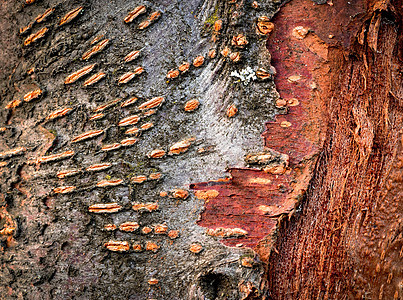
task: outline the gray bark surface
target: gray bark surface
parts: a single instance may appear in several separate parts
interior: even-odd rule
[[[243,2],[239,9],[228,1],[199,0],[183,1],[62,1],[44,0],[28,5],[19,1],[4,1],[1,5],[1,94],[0,127],[6,128],[0,133],[0,153],[23,146],[26,150],[22,154],[1,159],[7,164],[0,168],[0,205],[2,209],[0,229],[11,219],[16,228],[12,236],[2,236],[0,291],[3,299],[238,299],[248,296],[239,286],[250,282],[258,291],[263,270],[256,256],[254,268],[245,268],[239,263],[242,257],[255,255],[249,248],[226,248],[218,240],[205,234],[205,229],[196,225],[204,203],[192,194],[185,200],[159,196],[160,192],[188,188],[189,184],[225,177],[227,167],[243,167],[245,153],[262,150],[263,144],[261,135],[265,123],[281,112],[274,104],[278,97],[272,80],[262,82],[254,79],[248,83],[232,76],[230,72],[259,67],[270,69],[270,55],[265,47],[266,36],[256,35],[254,25],[257,17],[263,15],[271,17],[280,5],[275,1],[263,1],[258,9],[253,9],[249,1]],[[118,123],[122,118],[138,113],[138,105],[156,96],[163,96],[165,101],[156,114],[142,118],[138,125],[151,121],[155,127],[142,133],[134,146],[108,152],[101,151],[102,145],[116,143],[128,137]],[[103,244],[110,240],[146,243],[151,241],[161,246],[156,254],[150,251],[115,253],[107,250]],[[245,34],[249,43],[241,52],[241,62],[234,63],[219,53],[238,32]],[[145,154],[158,147],[168,152],[173,143],[190,138],[196,138],[186,153],[150,160]],[[95,108],[116,98],[127,99],[134,96],[139,98],[136,104],[122,109],[120,103],[103,111],[106,117],[95,121],[89,120]],[[188,72],[168,81],[165,74],[185,61],[191,63],[198,54],[205,57],[205,63],[199,68],[191,66]],[[172,241],[165,235],[141,234],[140,228],[162,224],[180,232],[180,237]],[[85,61],[80,58],[91,47],[90,42],[100,34],[110,40],[106,48]],[[88,211],[90,204],[116,202],[124,208],[115,214],[95,214]],[[43,91],[42,96],[13,109],[4,109],[11,100],[23,98],[25,94],[38,88]],[[133,233],[116,230],[112,232],[102,230],[105,224],[120,224],[129,221],[139,222],[140,229]],[[66,76],[94,62],[97,66],[90,74],[71,84],[63,84]],[[41,164],[35,163],[39,157],[60,153],[69,150],[76,152],[71,158]],[[26,26],[47,9],[53,7],[55,11],[43,22],[34,24],[27,35],[18,35],[19,29]],[[132,202],[159,202],[159,211],[138,213],[131,208]],[[146,71],[125,85],[117,85],[119,76],[141,65]],[[122,21],[128,12],[142,4],[147,5],[147,12],[128,25]],[[136,175],[148,175],[154,172],[162,172],[162,180],[134,184],[129,179]],[[104,133],[95,138],[76,143],[70,142],[74,137],[94,129],[105,129]],[[143,31],[136,26],[156,10],[163,12],[161,18]],[[85,8],[72,22],[59,27],[59,20],[68,12],[81,5]],[[23,45],[25,38],[44,27],[49,28],[45,37],[27,46]],[[100,70],[108,74],[101,81],[89,87],[83,87],[83,81]],[[95,173],[86,172],[85,168],[94,163],[112,163],[111,169]],[[44,118],[53,112],[66,106],[74,109],[66,116],[48,121]],[[124,180],[122,185],[106,188],[96,187],[97,181],[116,178]],[[191,114],[182,110],[186,101],[194,98],[200,101],[200,108]],[[80,168],[80,174],[62,179],[56,177],[57,171]],[[214,21],[223,19],[223,26],[217,42],[212,41]],[[140,57],[128,64],[123,59],[129,52],[141,49]],[[55,194],[54,189],[61,186],[75,186],[77,190],[67,194]],[[226,109],[234,103],[239,111],[235,118],[227,118]],[[204,250],[197,255],[189,251],[191,243],[200,243]],[[208,58],[207,54],[212,48],[218,52],[215,59]],[[159,280],[155,286],[147,282],[152,278]],[[202,154],[200,148],[209,149]],[[34,73],[26,74],[33,67]]]

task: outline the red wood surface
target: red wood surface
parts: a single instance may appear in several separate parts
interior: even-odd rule
[[[272,20],[276,27],[267,40],[267,47],[272,56],[272,64],[277,70],[275,81],[280,97],[286,100],[292,98],[298,99],[299,105],[290,107],[287,115],[278,115],[275,121],[266,123],[266,129],[262,134],[265,146],[288,155],[290,159],[290,170],[283,175],[271,175],[258,170],[242,169],[230,169],[231,179],[225,182],[196,183],[190,186],[195,190],[217,190],[220,195],[206,201],[205,208],[198,223],[201,226],[214,229],[219,227],[230,228],[238,227],[248,231],[248,236],[240,238],[229,238],[221,240],[225,245],[232,246],[239,244],[256,249],[260,241],[275,231],[278,214],[288,212],[293,209],[295,202],[291,197],[300,182],[302,191],[307,186],[311,175],[309,172],[301,177],[301,171],[306,165],[315,163],[314,155],[320,150],[323,134],[326,128],[326,111],[325,106],[327,91],[330,85],[328,74],[327,58],[329,47],[337,45],[349,46],[352,32],[357,29],[349,21],[350,16],[360,14],[363,9],[361,0],[349,4],[345,1],[317,6],[311,0],[295,0],[286,4]],[[303,39],[298,39],[291,34],[296,25],[309,29],[308,35]],[[265,214],[258,208],[262,205],[273,207],[273,212]],[[289,76],[300,76],[300,80],[291,83]],[[282,121],[291,122],[291,127],[280,127]]]

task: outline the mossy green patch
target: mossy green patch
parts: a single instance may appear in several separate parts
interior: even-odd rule
[[[56,137],[57,135],[57,131],[53,129],[49,129],[51,130],[47,130]]]
[[[218,12],[218,3],[215,7],[214,12],[208,17],[207,18],[204,23],[203,28],[206,30],[212,27],[217,20],[219,19]]]

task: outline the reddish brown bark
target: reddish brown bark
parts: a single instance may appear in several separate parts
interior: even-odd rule
[[[268,174],[254,170],[229,169],[232,176],[230,181],[196,184],[192,187],[197,190],[215,189],[219,192],[218,196],[206,202],[205,210],[198,224],[205,227],[212,228],[235,226],[243,228],[249,232],[245,237],[222,240],[224,244],[234,246],[240,243],[245,246],[253,247],[265,262],[272,248],[271,237],[275,232],[278,216],[292,212],[301,199],[309,183],[319,150],[322,146],[327,126],[327,111],[326,102],[329,96],[331,77],[331,64],[328,57],[333,48],[350,47],[352,35],[358,29],[360,22],[350,22],[350,16],[357,15],[360,21],[364,13],[364,3],[359,1],[350,6],[345,2],[332,5],[316,5],[310,0],[297,0],[284,5],[274,19],[275,29],[266,42],[271,55],[272,63],[277,71],[275,81],[280,97],[288,103],[287,114],[277,116],[275,122],[268,122],[262,136],[266,147],[289,156],[289,167],[284,174]],[[308,31],[306,35],[299,37],[293,33],[299,25]]]
[[[246,237],[223,240],[225,244],[233,246],[239,243],[254,248],[262,260],[268,262],[269,295],[274,299],[335,299],[360,298],[399,299],[403,297],[402,284],[402,204],[401,200],[402,148],[402,44],[401,1],[339,1],[320,6],[304,0],[296,0],[285,4],[273,20],[276,28],[268,40],[268,48],[272,56],[272,63],[277,69],[276,84],[282,99],[297,98],[300,105],[290,107],[287,115],[278,116],[275,122],[268,123],[264,134],[265,146],[290,156],[290,168],[285,175],[272,175],[257,171],[234,169],[230,170],[232,178],[225,182],[213,182],[193,185],[196,190],[217,190],[218,196],[208,200],[199,225],[211,228],[224,227],[242,227],[250,233]],[[296,26],[302,26],[310,32],[300,40],[291,34]],[[297,215],[284,218],[278,216],[293,210],[295,204]],[[313,175],[303,202],[298,202]],[[258,209],[262,206],[274,208],[269,214]],[[319,152],[319,159],[312,173],[311,169]],[[281,126],[282,122],[289,122],[291,126]],[[281,224],[276,232],[277,220]]]
[[[328,125],[325,143],[308,190],[302,212],[290,222],[283,222],[284,228],[280,231],[277,250],[270,259],[268,275],[272,297],[276,299],[344,299],[358,298],[373,299],[398,299],[402,298],[402,204],[401,176],[402,172],[402,77],[401,72],[402,60],[401,49],[402,42],[401,1],[364,2],[365,14],[353,17],[352,22],[361,26],[358,31],[351,31],[352,42],[334,46],[329,50],[330,89],[328,94],[324,88],[321,92],[325,111],[329,112],[327,121]],[[288,7],[289,11],[296,9],[294,0]],[[322,25],[332,30],[332,22]],[[336,20],[343,24],[343,17]],[[317,14],[315,20],[321,20]],[[283,20],[280,13],[278,20]]]

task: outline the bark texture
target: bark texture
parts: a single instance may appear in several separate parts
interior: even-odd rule
[[[228,0],[154,1],[38,1],[2,1],[0,26],[1,38],[0,181],[0,232],[1,242],[0,299],[305,299],[403,299],[402,232],[402,124],[403,76],[402,1],[323,1],[319,0],[265,1]],[[128,13],[144,4],[147,10],[129,23],[123,22]],[[70,75],[92,65],[90,72],[72,83],[66,83]],[[119,82],[127,72],[134,72],[139,65],[145,70],[126,83]],[[93,204],[110,204],[118,211],[96,213]],[[104,71],[105,77],[91,86],[84,86],[85,80]],[[123,60],[132,50],[140,50],[140,56],[129,63]],[[158,107],[144,108],[147,100],[165,98]],[[200,104],[194,111],[188,112],[186,102],[195,98]],[[86,169],[95,164],[109,164],[97,172]],[[139,98],[131,105],[121,105],[133,97]],[[101,50],[85,57],[97,45]],[[120,252],[110,246],[119,242]],[[72,21],[60,25],[64,16]],[[46,161],[61,153],[63,157]]]
[[[328,90],[322,90],[323,108],[326,113],[327,131],[325,141],[303,204],[294,219],[283,221],[284,227],[280,230],[276,253],[270,258],[268,275],[272,297],[278,299],[402,299],[402,291],[402,192],[401,185],[402,163],[402,29],[402,1],[372,1],[357,3],[353,4],[361,7],[350,21],[359,28],[350,32],[346,43],[333,46],[329,49],[328,62],[329,77]],[[337,20],[337,26],[347,26],[347,19],[342,17]],[[328,22],[325,27],[333,34],[332,22]]]
[[[263,294],[260,283],[263,272],[262,263],[252,250],[240,244],[237,248],[226,247],[219,242],[220,236],[206,235],[206,229],[195,224],[204,206],[204,197],[185,196],[191,183],[226,177],[226,167],[244,167],[244,154],[264,148],[260,135],[265,121],[286,110],[274,107],[278,96],[270,73],[265,80],[257,80],[254,74],[259,67],[270,71],[270,55],[265,46],[267,36],[256,34],[256,18],[261,15],[273,16],[281,3],[275,2],[261,3],[257,10],[250,3],[219,1],[73,1],[61,2],[49,0],[28,4],[16,1],[2,2],[2,54],[1,149],[1,295],[5,298],[45,299],[98,298],[131,299],[236,299]],[[232,224],[226,228],[229,240],[246,235],[242,224]],[[139,5],[146,5],[146,12],[130,23],[125,23],[124,18]],[[166,100],[154,111],[142,108],[147,100],[162,96]],[[92,204],[112,204],[117,213],[95,213]],[[134,71],[141,65],[145,71],[127,83],[118,82],[129,71]],[[83,85],[90,76],[100,72],[107,73],[102,80],[87,87]],[[176,78],[167,78],[169,70],[178,70],[185,61],[191,66]],[[196,98],[200,103],[199,108],[191,113],[184,110],[185,102]],[[92,71],[74,82],[74,74],[93,64]],[[141,50],[138,58],[130,62],[123,60],[133,50]],[[89,57],[90,50],[109,39],[105,48]],[[86,168],[101,163],[109,167],[94,173]],[[149,157],[152,150],[165,150],[164,158]],[[133,105],[121,107],[122,103],[133,97],[139,98]],[[239,111],[230,118],[227,111],[233,104]],[[138,126],[139,134],[127,135],[126,130]],[[40,96],[26,102],[36,89],[41,91]],[[219,54],[226,46],[234,56]],[[114,251],[113,242],[119,242],[122,252]],[[53,7],[53,11],[43,22],[41,16]],[[71,21],[60,25],[64,15],[68,19],[78,13]],[[233,37],[240,35],[240,45],[232,44]],[[127,145],[126,138],[136,138],[135,145]],[[123,126],[131,115],[133,126]],[[70,176],[56,175],[66,171],[71,171]],[[90,119],[97,113],[103,113],[98,119]],[[56,160],[47,160],[59,154],[64,154]],[[159,173],[163,174],[159,180],[151,179]],[[158,11],[162,14],[158,19],[152,13]],[[130,225],[134,232],[124,231]],[[82,139],[86,133],[93,138]],[[44,36],[37,36],[37,32],[45,32]],[[152,24],[141,30],[148,22]],[[149,129],[140,127],[154,125]]]

